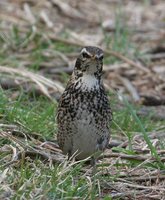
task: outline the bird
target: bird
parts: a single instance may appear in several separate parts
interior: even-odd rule
[[[104,87],[102,79],[103,69],[103,60],[104,54],[102,49],[98,47],[92,46],[83,47],[80,53],[77,58],[72,74],[61,97],[59,101],[57,112],[57,139],[59,146],[63,153],[63,154],[68,155],[69,158],[75,155],[75,160],[82,160],[90,157],[93,164],[96,162],[96,157],[104,151],[109,143],[110,137],[110,131],[109,127],[112,120],[112,113],[110,105],[107,94]]]

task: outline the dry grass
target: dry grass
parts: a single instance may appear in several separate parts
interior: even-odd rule
[[[108,150],[101,156],[97,165],[97,172],[93,175],[89,166],[83,164],[85,161],[77,162],[68,162],[66,158],[61,153],[56,144],[48,141],[44,141],[37,139],[32,135],[19,130],[19,128],[14,125],[1,124],[1,129],[5,130],[0,132],[0,137],[9,142],[3,145],[0,149],[1,154],[5,154],[1,160],[1,169],[4,169],[1,172],[0,181],[2,185],[1,189],[3,198],[8,195],[14,197],[18,192],[13,189],[15,182],[8,183],[7,179],[7,175],[14,176],[15,170],[17,170],[26,167],[30,164],[32,169],[36,169],[32,177],[32,175],[24,181],[19,189],[21,191],[21,198],[23,195],[23,189],[28,190],[31,194],[31,198],[35,198],[38,189],[38,180],[39,176],[45,176],[44,168],[49,169],[52,171],[58,166],[56,173],[57,180],[59,185],[70,176],[72,177],[72,183],[75,187],[77,182],[83,177],[88,180],[87,188],[88,186],[88,195],[90,195],[90,187],[97,187],[96,191],[99,189],[98,197],[101,198],[109,194],[113,198],[130,199],[134,198],[139,199],[159,199],[163,198],[165,191],[164,187],[165,181],[165,177],[164,170],[160,169],[156,159],[151,154],[149,149],[143,139],[139,135],[135,135],[131,142],[133,155],[130,150],[122,150],[126,152],[120,152],[121,150],[119,147]],[[157,152],[163,164],[165,160],[165,150],[158,150]],[[40,185],[41,196],[37,195],[37,198],[46,197],[49,191],[45,191]],[[161,149],[158,139],[151,139],[152,144],[158,149]],[[27,184],[31,183],[33,183],[32,189],[29,189]],[[48,175],[47,179],[48,183],[52,178]],[[74,176],[75,171],[77,171],[77,175]],[[64,189],[64,194],[67,193]],[[52,187],[53,183],[49,186]],[[71,185],[67,186],[71,188]]]
[[[0,1],[0,83],[1,87],[0,92],[0,199],[102,199],[106,200],[113,199],[135,199],[139,200],[158,199],[164,199],[165,193],[165,175],[164,171],[165,151],[165,143],[164,139],[165,133],[164,118],[165,91],[164,72],[165,57],[164,50],[164,21],[165,17],[164,8],[164,1],[114,1],[77,1],[73,0],[63,1],[52,0],[40,1],[12,0],[14,1]],[[63,156],[56,143],[55,137],[56,133],[55,117],[57,102],[60,96],[73,69],[74,63],[80,49],[83,45],[92,45],[99,46],[105,50],[104,79],[106,89],[111,92],[109,96],[113,109],[114,117],[112,127],[112,141],[105,153],[99,159],[96,171],[93,175],[93,169],[83,161],[79,162],[69,161]]]
[[[32,82],[36,84],[37,86],[36,90],[39,90],[40,92],[51,100],[54,101],[54,100],[50,95],[50,93],[48,89],[52,89],[55,95],[56,94],[62,94],[62,93],[64,90],[63,86],[59,83],[57,81],[53,81],[44,77],[44,76],[28,71],[27,70],[22,68],[20,71],[20,69],[16,69],[9,67],[4,66],[0,66],[0,71],[2,76],[4,77],[6,76],[7,78],[10,74],[12,77],[13,80],[14,78],[17,82],[17,85],[28,84],[26,83]]]

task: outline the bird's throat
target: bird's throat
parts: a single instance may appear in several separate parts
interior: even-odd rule
[[[100,85],[100,80],[99,80],[93,75],[84,74],[82,77],[80,77],[78,81],[80,82],[78,83],[82,85],[81,86],[82,90],[87,90],[89,91],[99,89]]]

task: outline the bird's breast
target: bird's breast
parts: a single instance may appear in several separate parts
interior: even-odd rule
[[[81,88],[82,91],[89,91],[99,89],[100,85],[99,86],[100,81],[93,75],[84,74],[84,75],[77,80],[75,84],[76,84],[77,88]]]

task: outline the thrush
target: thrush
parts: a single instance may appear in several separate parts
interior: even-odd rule
[[[76,153],[76,159],[79,160],[84,159],[90,156],[94,156],[98,152],[104,151],[107,146],[109,142],[110,137],[109,124],[112,118],[112,115],[110,107],[108,98],[104,88],[102,80],[103,62],[103,52],[100,48],[92,46],[87,46],[82,49],[76,61],[74,69],[66,88],[61,97],[59,102],[57,114],[57,122],[58,130],[57,137],[58,143],[64,154],[68,154],[69,157]]]

